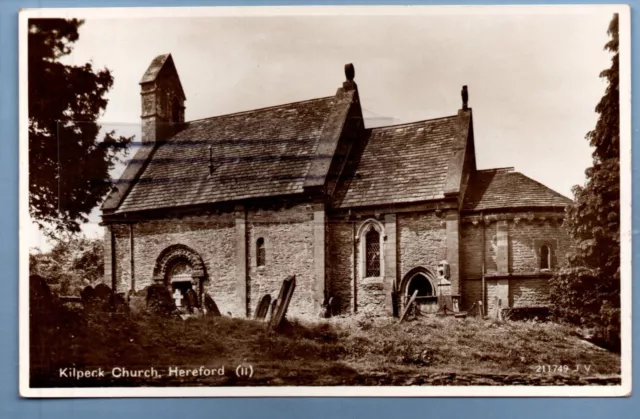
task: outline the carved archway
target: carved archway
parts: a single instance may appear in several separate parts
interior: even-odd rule
[[[162,251],[156,260],[153,273],[153,278],[156,283],[162,284],[169,288],[175,298],[181,301],[188,298],[190,290],[196,291],[196,306],[200,306],[203,300],[204,292],[204,282],[206,278],[205,266],[201,257],[196,251],[185,245],[177,244],[168,247]]]
[[[153,273],[153,279],[156,281],[166,281],[169,271],[175,264],[181,260],[189,264],[191,268],[191,276],[195,279],[203,279],[206,275],[204,262],[199,254],[188,246],[180,244],[176,244],[168,247],[162,251],[156,260]]]

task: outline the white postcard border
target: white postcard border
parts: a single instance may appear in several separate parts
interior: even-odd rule
[[[90,8],[22,9],[19,18],[19,207],[19,385],[21,397],[50,398],[148,397],[399,397],[521,397],[525,396],[544,397],[617,397],[630,395],[632,384],[632,285],[631,164],[631,54],[630,5],[562,5],[466,6],[247,6],[240,7]],[[545,13],[543,14],[592,13],[595,9],[603,13],[619,13],[620,93],[620,137],[621,197],[621,323],[622,335],[621,358],[621,384],[617,386],[500,386],[493,387],[475,386],[332,386],[322,387],[310,386],[202,387],[161,387],[29,388],[29,322],[28,291],[29,243],[23,239],[29,222],[28,197],[28,109],[27,22],[29,18],[50,17],[116,18],[218,16],[369,15],[406,15],[427,14],[440,15]]]

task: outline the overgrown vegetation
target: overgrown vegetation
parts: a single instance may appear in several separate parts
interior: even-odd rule
[[[586,137],[593,149],[593,166],[586,170],[587,180],[585,186],[574,186],[575,203],[568,209],[566,220],[567,228],[576,244],[574,253],[569,257],[569,267],[560,270],[551,281],[551,295],[554,301],[554,311],[561,317],[574,323],[596,328],[597,337],[616,350],[620,347],[620,175],[619,74],[618,30],[618,15],[615,14],[607,30],[611,38],[604,48],[613,54],[611,67],[599,75],[608,82],[605,94],[595,109],[600,115],[594,130],[589,132]]]
[[[82,289],[89,285],[93,285],[103,279],[104,271],[104,247],[103,240],[87,238],[79,234],[64,234],[55,240],[55,244],[49,252],[41,253],[31,252],[29,256],[29,274],[44,277],[54,294],[64,295],[79,296]]]
[[[177,317],[162,317],[139,314],[88,313],[62,308],[60,320],[46,325],[44,331],[37,325],[32,329],[56,338],[50,341],[44,354],[32,345],[32,385],[36,386],[243,385],[383,385],[434,384],[449,385],[480,384],[589,384],[585,377],[609,376],[608,383],[619,383],[620,364],[618,355],[579,340],[568,326],[552,323],[524,322],[499,323],[472,318],[464,319],[430,317],[400,324],[394,319],[355,317],[335,318],[316,323],[292,321],[277,333],[267,329],[262,322],[225,317],[193,318],[185,321]],[[59,377],[59,369],[72,367],[80,369],[124,367],[133,370],[153,367],[160,371],[162,378],[128,379],[110,377],[80,380]],[[171,365],[183,368],[225,367],[225,375],[204,377],[171,377],[166,373]],[[255,372],[252,378],[238,378],[234,371],[238,364],[251,364]],[[538,370],[566,365],[567,371]]]

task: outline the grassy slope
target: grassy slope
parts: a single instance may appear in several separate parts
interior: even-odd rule
[[[317,323],[292,322],[280,333],[270,332],[261,322],[228,318],[191,319],[187,320],[118,315],[82,316],[71,314],[55,330],[57,346],[49,346],[47,366],[33,368],[32,381],[34,386],[175,385],[330,385],[483,384],[588,384],[583,377],[614,376],[620,373],[620,356],[574,338],[568,326],[551,323],[497,323],[479,320],[430,317],[400,324],[394,319],[373,319],[364,317],[336,318]],[[93,379],[80,382],[56,377],[57,367],[75,367],[80,368],[102,367],[155,368],[164,372],[163,379],[132,380]],[[202,365],[215,368],[225,365],[225,375],[221,377],[171,378],[164,373],[169,366],[198,367]],[[242,380],[235,376],[235,366],[241,364],[252,364],[255,372],[253,378]],[[537,365],[567,365],[571,372],[541,372],[536,370]],[[590,366],[590,371],[573,372],[577,364]]]

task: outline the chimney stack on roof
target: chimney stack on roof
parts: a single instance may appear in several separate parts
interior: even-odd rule
[[[462,109],[464,110],[468,110],[468,99],[469,95],[468,92],[467,85],[464,85],[462,88],[461,94],[462,98]]]

